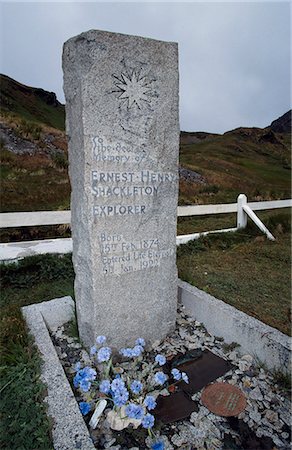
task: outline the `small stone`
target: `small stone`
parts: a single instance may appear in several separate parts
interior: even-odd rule
[[[265,414],[265,418],[266,418],[268,422],[275,423],[277,422],[279,418],[277,412],[275,412],[271,410],[267,410]]]
[[[263,396],[261,391],[259,387],[257,386],[255,389],[251,390],[249,394],[249,398],[254,400],[261,401],[263,400]]]
[[[244,354],[241,358],[241,360],[243,360],[250,363],[251,365],[253,361],[253,357],[251,355],[247,354],[245,356]]]
[[[280,447],[284,447],[284,443],[277,437],[279,436],[273,435],[272,437],[273,441],[276,446],[277,447],[282,448]]]
[[[114,438],[112,439],[108,442],[104,444],[104,448],[107,449],[111,447],[112,447],[112,446],[116,441],[116,439]]]
[[[232,351],[228,356],[230,360],[235,361],[239,360],[238,359],[238,355],[236,351]]]
[[[289,438],[289,433],[285,432],[282,432],[281,435],[282,438],[286,440]]]
[[[240,360],[238,364],[239,368],[240,371],[243,372],[247,371],[250,367],[250,363],[246,362],[247,361],[242,361]]]
[[[264,433],[262,429],[261,428],[257,428],[256,431],[256,436],[260,438],[264,435]]]
[[[255,411],[251,411],[249,415],[252,420],[256,423],[259,424],[261,421],[261,414]]]

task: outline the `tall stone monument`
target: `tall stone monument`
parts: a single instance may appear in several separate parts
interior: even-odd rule
[[[149,342],[164,338],[175,325],[177,301],[176,238],[176,224],[178,185],[179,124],[178,115],[178,53],[177,44],[121,34],[92,30],[70,39],[64,44],[63,54],[64,88],[66,100],[66,127],[69,140],[69,170],[72,189],[71,204],[72,218],[73,260],[75,272],[75,293],[79,331],[82,340],[86,346],[92,345],[96,336],[103,334],[107,336],[110,344],[117,347],[132,345],[137,337],[142,337]]]

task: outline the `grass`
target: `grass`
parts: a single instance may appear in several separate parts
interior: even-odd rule
[[[209,235],[179,247],[177,261],[180,278],[188,282],[277,329],[286,334],[291,335],[290,298],[291,293],[290,286],[290,268],[291,256],[290,227],[290,217],[287,213],[272,216],[265,223],[277,239],[275,242],[269,241],[251,225],[245,230],[232,233]]]
[[[46,93],[41,89],[33,88],[26,86],[4,75],[0,75],[1,91],[1,98],[0,96],[2,110],[9,113],[13,112],[23,119],[29,121],[46,124],[55,128],[62,130],[64,130],[65,120],[65,109],[63,104],[52,104],[52,97],[48,92]]]
[[[51,423],[46,414],[45,405],[42,401],[46,393],[45,387],[40,380],[40,367],[41,361],[30,337],[20,311],[21,306],[67,295],[73,296],[73,270],[70,254],[61,258],[51,255],[29,257],[16,264],[1,266],[1,302],[0,306],[1,318],[1,380],[0,384],[1,398],[1,412],[0,447],[6,450],[53,450],[51,435]]]
[[[206,185],[191,183],[181,180],[179,202],[182,205],[198,203],[202,204],[234,202],[239,193],[245,193],[249,199],[254,201],[290,198],[290,172],[291,160],[290,149],[291,143],[289,134],[283,135],[276,133],[276,142],[262,142],[261,138],[267,131],[258,129],[239,129],[220,135],[216,135],[192,144],[182,141],[180,151],[180,164],[184,167],[196,171],[207,179]]]
[[[0,161],[2,166],[1,179],[2,196],[1,207],[1,212],[26,211],[51,210],[68,209],[69,205],[70,191],[70,184],[66,168],[65,156],[60,163],[61,156],[54,161],[42,154],[32,156],[26,155],[17,155],[2,148],[0,151]]]

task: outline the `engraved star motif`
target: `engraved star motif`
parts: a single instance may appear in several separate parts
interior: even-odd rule
[[[145,77],[140,77],[138,73],[134,69],[131,75],[127,75],[122,73],[120,78],[116,77],[117,81],[116,80],[115,85],[119,90],[120,94],[118,98],[121,99],[126,99],[129,103],[127,105],[128,109],[132,107],[136,104],[139,109],[141,109],[143,102],[150,103],[149,95],[151,91],[150,84],[151,82]]]

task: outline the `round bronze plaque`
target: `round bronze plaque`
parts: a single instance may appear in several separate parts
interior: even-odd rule
[[[212,384],[206,387],[202,393],[201,400],[204,406],[208,408],[211,412],[217,415],[226,417],[229,416],[237,416],[245,409],[246,405],[246,399],[244,393],[237,387],[228,383],[221,382]]]

